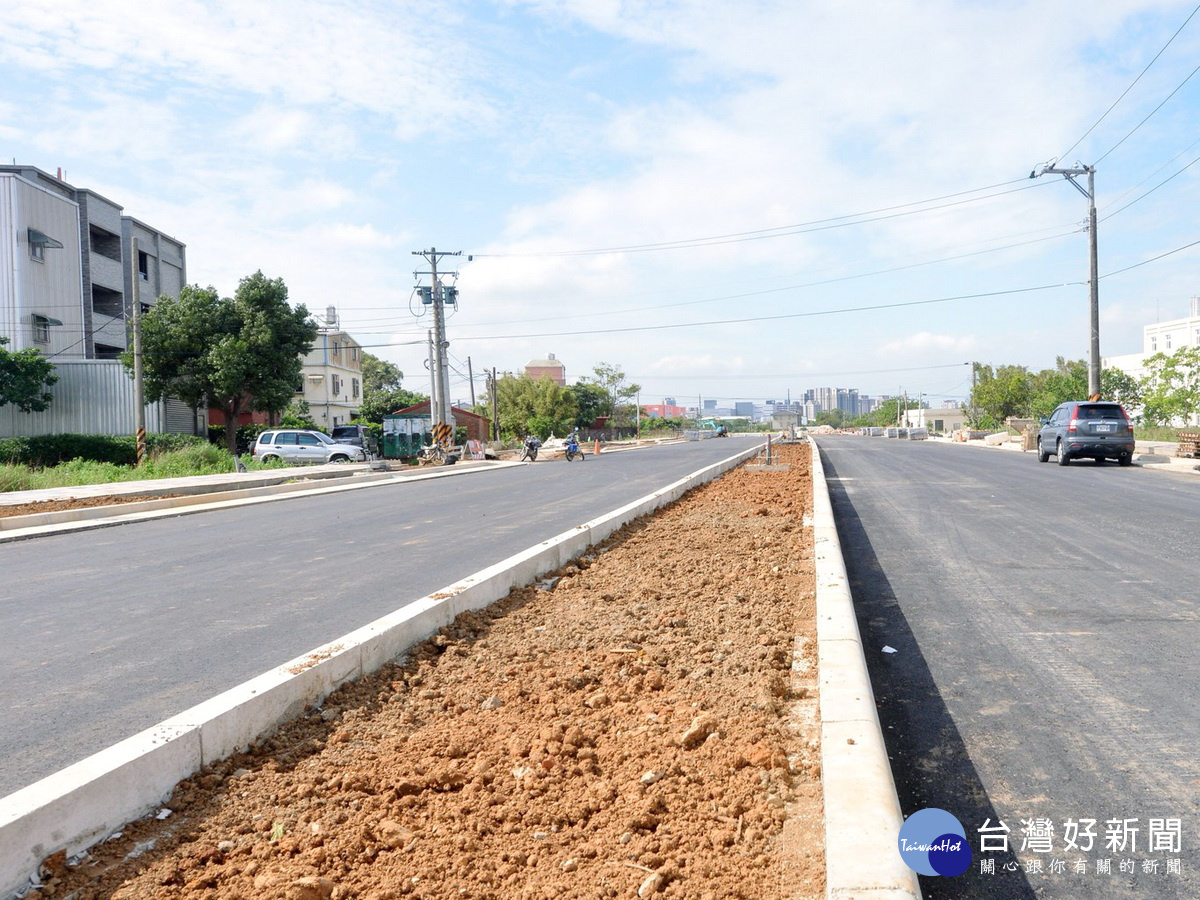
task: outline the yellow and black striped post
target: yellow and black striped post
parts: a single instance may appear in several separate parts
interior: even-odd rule
[[[140,466],[143,462],[146,454],[146,432],[144,427],[138,427],[136,434],[136,466]]]

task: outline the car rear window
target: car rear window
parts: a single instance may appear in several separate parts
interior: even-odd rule
[[[348,437],[356,437],[360,434],[356,427],[338,427],[333,429],[332,436],[333,438]]]
[[[1121,419],[1126,418],[1123,408],[1114,404],[1083,404],[1077,410],[1076,417],[1080,419],[1102,419],[1106,418]]]

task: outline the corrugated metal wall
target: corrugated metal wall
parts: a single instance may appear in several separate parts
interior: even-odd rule
[[[116,360],[64,360],[55,362],[58,382],[50,389],[55,398],[47,412],[24,413],[10,404],[0,408],[0,437],[66,433],[101,434],[133,434],[135,426],[133,382],[123,364]],[[145,423],[148,432],[194,433],[195,418],[190,409],[175,401],[146,405]]]

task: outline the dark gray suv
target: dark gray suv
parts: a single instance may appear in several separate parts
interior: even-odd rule
[[[1132,463],[1135,441],[1129,418],[1121,405],[1115,402],[1095,401],[1070,401],[1059,405],[1043,424],[1038,436],[1037,450],[1039,462],[1045,462],[1054,454],[1060,466],[1067,466],[1071,459],[1090,458],[1100,462],[1106,459],[1114,459],[1124,467]]]

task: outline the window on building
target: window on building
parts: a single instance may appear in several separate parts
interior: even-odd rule
[[[1153,353],[1157,352],[1157,336],[1151,336],[1149,340],[1150,340],[1150,352]]]
[[[50,319],[43,315],[33,314],[32,319],[34,341],[38,343],[49,343],[50,335]]]
[[[149,267],[149,257],[147,253],[143,251],[138,251],[138,266],[139,278],[143,281],[148,281]]]
[[[358,399],[360,395],[360,384],[358,378],[352,378],[352,395],[353,399]]]
[[[44,262],[45,254],[44,255],[45,245],[42,243],[36,243],[32,242],[29,244],[30,252],[30,256],[34,261]]]
[[[332,374],[332,394],[335,396],[339,395],[341,391],[341,380],[337,374]]]
[[[1168,332],[1164,337],[1164,343],[1166,352],[1172,350],[1172,335]]]

